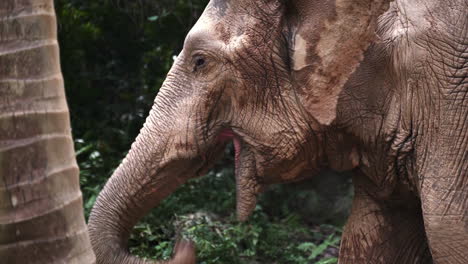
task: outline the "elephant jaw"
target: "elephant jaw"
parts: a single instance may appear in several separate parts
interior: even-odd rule
[[[235,167],[236,189],[236,197],[237,203],[236,207],[237,213],[237,217],[239,221],[246,221],[255,208],[257,200],[256,195],[260,192],[261,186],[258,181],[255,157],[253,153],[249,147],[243,143],[241,139],[231,130],[223,130],[219,137],[220,142],[224,142],[232,140],[235,151]]]

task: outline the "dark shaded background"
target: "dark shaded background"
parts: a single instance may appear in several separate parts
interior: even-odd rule
[[[143,123],[161,84],[173,61],[173,56],[180,52],[185,36],[200,15],[208,1],[204,0],[132,0],[102,0],[98,1],[56,0],[62,65],[71,116],[77,156],[81,171],[81,185],[85,200],[85,213],[87,217],[99,191],[125,155]],[[174,194],[136,226],[130,242],[132,252],[148,258],[166,258],[170,256],[175,237],[186,236],[196,241],[200,263],[335,263],[341,228],[349,209],[351,192],[349,176],[326,172],[311,181],[273,187],[262,196],[253,216],[247,223],[241,224],[235,220],[235,192],[231,150],[227,148],[226,157],[205,177],[191,181]]]

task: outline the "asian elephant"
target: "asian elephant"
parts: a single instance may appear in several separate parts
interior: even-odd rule
[[[351,214],[345,227],[340,250],[339,263],[436,263],[443,264],[468,263],[468,4],[467,0],[356,0],[212,0],[185,40],[184,47],[167,76],[144,126],[128,154],[99,195],[89,220],[90,238],[99,263],[149,263],[130,255],[126,249],[126,243],[133,226],[152,208],[190,178],[202,175],[209,169],[229,141],[234,141],[237,190],[237,213],[240,220],[246,220],[255,206],[257,194],[272,184],[299,180],[314,175],[323,167],[341,171],[352,170],[355,193]],[[195,263],[193,248],[183,243],[170,263]]]

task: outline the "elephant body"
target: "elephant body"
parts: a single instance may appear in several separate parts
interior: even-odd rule
[[[293,181],[316,175],[323,168],[353,172],[355,195],[350,216],[345,228],[340,249],[339,263],[468,263],[468,97],[467,69],[468,51],[468,6],[466,0],[366,1],[244,0],[213,0],[187,37],[184,48],[168,75],[145,125],[128,155],[110,179],[96,202],[89,223],[91,239],[99,263],[144,263],[125,251],[127,238],[133,225],[153,207],[191,177],[202,175],[211,166],[227,141],[234,141],[237,189],[237,210],[239,218],[244,221],[255,207],[256,195],[271,184]],[[171,263],[193,263],[194,256],[190,246],[183,244]]]
[[[364,150],[360,152],[360,164],[354,178],[355,195],[351,215],[346,226],[340,250],[340,263],[444,263],[468,263],[468,156],[467,131],[464,127],[468,120],[468,102],[464,96],[468,90],[467,76],[468,72],[467,59],[468,43],[467,8],[461,9],[462,3],[450,1],[436,8],[439,3],[428,1],[396,1],[385,14],[379,18],[378,41],[371,44],[360,66],[345,86],[338,104],[338,114],[349,133],[358,137]],[[369,251],[375,251],[370,255],[376,257],[369,259]],[[376,256],[392,256],[381,259]]]

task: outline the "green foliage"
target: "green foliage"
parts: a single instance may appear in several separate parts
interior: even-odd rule
[[[116,0],[84,1],[80,0],[56,0],[61,50],[62,66],[71,114],[77,157],[81,171],[81,184],[84,197],[85,214],[87,218],[100,190],[125,155],[141,127],[162,82],[173,61],[173,57],[180,51],[186,34],[201,13],[207,1],[203,0],[122,1]],[[333,219],[339,206],[329,202],[325,193],[296,185],[276,186],[262,196],[250,220],[240,224],[235,218],[235,191],[231,152],[228,148],[226,157],[207,176],[190,181],[169,197],[149,215],[137,224],[129,242],[130,251],[143,257],[155,259],[166,259],[171,256],[175,241],[181,237],[191,238],[196,244],[199,263],[207,264],[214,263],[318,263],[323,264],[336,263],[337,248],[339,244],[340,229],[327,225],[318,225],[317,222],[342,223]],[[336,192],[349,194],[349,188],[345,187]]]
[[[235,183],[232,166],[226,164],[233,164],[231,150],[228,148],[224,159],[211,171],[206,176],[190,181],[169,197],[149,215],[137,224],[129,241],[130,251],[134,254],[151,259],[169,259],[176,240],[183,237],[196,242],[198,262],[206,264],[217,263],[289,263],[293,264],[320,263],[337,263],[337,255],[341,230],[331,225],[310,225],[304,215],[296,214],[297,207],[289,207],[292,201],[301,199],[300,193],[295,192],[293,186],[276,186],[260,198],[259,202],[250,220],[245,223],[238,222],[235,217]],[[87,159],[80,163],[82,187],[85,199],[85,211],[87,217],[95,200],[107,177],[94,177],[89,173],[91,169],[101,171],[105,171],[104,160],[94,144],[86,144],[80,140],[76,140],[79,155],[87,155]],[[110,176],[112,168],[108,168],[106,175]],[[284,199],[271,199],[271,197],[284,197]],[[273,209],[281,208],[281,213]]]
[[[205,177],[191,181],[170,197],[150,215],[136,227],[130,242],[131,252],[147,258],[166,259],[171,256],[171,251],[174,245],[174,237],[190,239],[196,243],[198,252],[198,261],[205,264],[224,263],[290,263],[294,264],[319,263],[335,263],[341,230],[332,226],[307,226],[301,216],[289,211],[287,217],[275,219],[275,216],[267,215],[262,207],[258,205],[249,221],[243,224],[235,220],[235,199],[233,169],[221,169],[218,173],[216,168]],[[259,204],[265,204],[261,197]],[[195,201],[192,197],[199,197]]]

